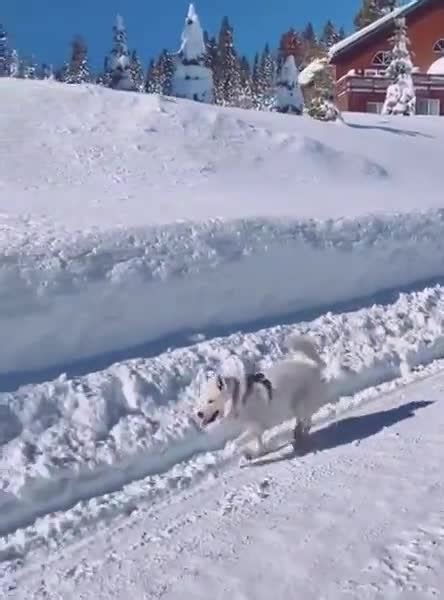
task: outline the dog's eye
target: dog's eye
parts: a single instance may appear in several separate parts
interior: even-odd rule
[[[214,402],[214,400],[212,399],[208,401],[208,404],[213,404]]]

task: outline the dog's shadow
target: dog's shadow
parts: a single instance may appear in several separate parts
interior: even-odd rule
[[[412,402],[387,410],[355,417],[345,418],[313,432],[309,439],[309,448],[301,449],[294,448],[285,454],[277,456],[265,456],[255,460],[250,466],[262,466],[283,461],[313,453],[321,452],[342,446],[354,443],[358,444],[365,439],[373,436],[385,429],[414,416],[416,411],[430,406],[434,402],[421,401]],[[270,445],[269,449],[271,453],[282,450],[291,445],[287,443],[274,446]]]

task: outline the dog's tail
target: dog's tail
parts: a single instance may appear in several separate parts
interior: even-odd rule
[[[310,337],[297,334],[293,334],[287,338],[286,343],[287,349],[291,352],[299,352],[307,356],[311,360],[317,364],[320,368],[324,368],[325,364],[321,358],[314,342]]]

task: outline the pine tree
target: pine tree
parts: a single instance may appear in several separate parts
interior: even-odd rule
[[[255,106],[252,75],[251,67],[247,57],[243,56],[240,61],[241,88],[241,92],[239,100],[239,107],[246,109],[250,109]]]
[[[328,20],[325,25],[322,33],[320,37],[320,44],[324,50],[328,50],[335,44],[339,41],[340,37],[334,25],[331,20]]]
[[[227,17],[223,17],[218,42],[218,58],[216,68],[214,73],[215,85],[215,98],[217,104],[232,106],[239,106],[242,93],[241,84],[240,62],[237,55],[234,44],[234,33]]]
[[[154,59],[152,59],[149,64],[149,65],[146,77],[145,88],[146,93],[155,94],[162,94],[162,88],[159,74],[156,63]]]
[[[17,77],[23,79],[28,79],[33,80],[37,78],[37,66],[34,57],[26,57],[19,60],[19,65]]]
[[[88,50],[85,41],[79,36],[74,38],[72,45],[72,50],[70,62],[66,64],[62,72],[61,77],[62,82],[69,84],[80,84],[90,82],[90,71],[88,63]]]
[[[407,28],[405,18],[397,18],[395,33],[392,39],[393,47],[391,54],[391,61],[386,72],[387,77],[393,80],[392,84],[388,86],[386,98],[382,112],[387,115],[398,114],[407,116],[415,114],[416,104],[416,96],[412,77],[413,65],[409,49],[410,41],[408,37]]]
[[[356,15],[354,21],[357,30],[358,30],[372,23],[397,7],[397,0],[363,0],[362,6]]]
[[[41,74],[42,74],[41,78],[44,80],[54,80],[55,78],[52,65],[44,64],[42,65]]]
[[[8,41],[8,37],[6,32],[0,23],[0,77],[10,77],[10,51]]]
[[[277,81],[276,90],[276,107],[279,112],[301,115],[303,111],[304,101],[298,79],[299,75],[294,56],[291,53],[286,59],[282,67]]]
[[[182,43],[176,61],[174,73],[172,81],[172,93],[176,96],[206,103],[212,103],[214,98],[213,85],[213,75],[210,69],[206,65],[206,50],[203,33],[198,17],[193,4],[190,4],[182,36]]]
[[[143,92],[145,88],[145,77],[142,64],[136,50],[133,50],[131,54],[130,63],[130,69],[132,81],[134,82],[135,90],[139,92]]]
[[[304,60],[304,45],[301,37],[294,29],[290,29],[289,31],[282,35],[279,48],[279,60],[281,67],[289,56],[293,56],[295,59],[296,65],[302,65]]]
[[[260,110],[271,110],[275,103],[275,88],[277,65],[277,59],[271,52],[268,44],[267,43],[261,56],[255,77],[255,88],[257,108]]]
[[[160,93],[167,96],[171,96],[173,91],[172,89],[174,73],[175,73],[175,64],[172,56],[167,50],[163,50],[158,60],[157,65],[157,70],[159,81],[160,89]]]
[[[9,73],[10,77],[14,77],[15,78],[19,76],[20,64],[20,59],[17,50],[13,49],[10,55],[9,68]]]
[[[313,23],[309,22],[301,34],[301,38],[303,46],[303,59],[299,67],[306,67],[314,59],[324,53],[318,40],[312,24]]]
[[[341,117],[340,112],[335,103],[335,82],[333,69],[326,58],[316,58],[299,74],[299,84],[303,87],[306,100],[307,111],[310,116],[316,119],[324,121],[333,121]]]
[[[135,91],[135,85],[131,75],[130,62],[130,57],[127,42],[127,34],[123,19],[120,15],[118,15],[113,30],[114,45],[109,56],[106,61],[105,69],[106,69],[105,81],[108,86],[114,89],[129,91]]]
[[[218,61],[218,45],[217,41],[215,37],[210,37],[207,31],[204,31],[204,40],[206,51],[206,61],[205,63],[207,67],[211,69],[212,73],[216,72]]]

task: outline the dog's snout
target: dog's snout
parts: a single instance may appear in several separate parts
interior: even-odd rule
[[[204,417],[204,413],[201,411],[200,410],[197,414],[197,416],[199,419],[203,419]]]

